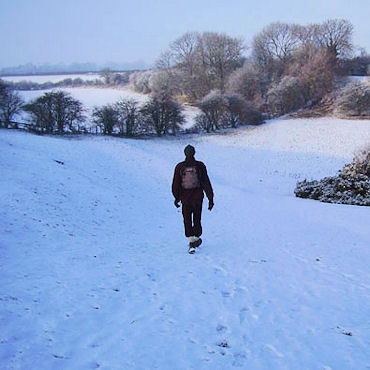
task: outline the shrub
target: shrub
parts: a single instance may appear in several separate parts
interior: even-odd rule
[[[198,105],[202,112],[196,118],[197,126],[207,132],[215,131],[221,128],[231,127],[234,128],[240,125],[247,124],[259,124],[263,122],[262,113],[254,107],[251,103],[246,101],[240,94],[222,94],[217,90],[210,93],[199,102]]]
[[[303,87],[302,92],[306,101],[310,101],[316,103],[320,101],[325,94],[331,91],[334,85],[333,82],[336,69],[336,60],[332,53],[329,52],[325,49],[320,49],[311,45],[305,45],[294,54],[294,60],[287,70],[288,75],[298,78]]]
[[[327,177],[319,181],[309,181],[305,180],[298,183],[295,191],[296,197],[315,199],[323,202],[370,206],[370,145],[359,152],[355,157],[352,162],[344,166],[337,177]]]
[[[273,115],[277,116],[291,112],[300,108],[304,105],[305,101],[304,95],[305,87],[302,83],[297,77],[285,76],[278,84],[272,87],[268,90],[267,97],[267,103],[269,112]]]
[[[334,111],[337,113],[346,115],[351,116],[370,116],[370,82],[356,82],[350,84],[343,88],[338,97],[335,103],[335,107]]]
[[[239,94],[244,97],[247,101],[254,101],[266,93],[267,79],[263,72],[259,71],[254,65],[249,63],[245,63],[242,68],[236,70],[229,76],[227,87],[227,91],[231,93]]]
[[[0,79],[0,127],[7,128],[16,115],[20,112],[22,107],[23,101],[19,94],[13,90],[10,86],[6,84]]]
[[[179,125],[183,123],[185,119],[182,112],[183,110],[182,106],[171,98],[166,91],[162,91],[162,92],[154,94],[150,100],[142,107],[141,111],[143,122],[148,130],[154,130],[158,137],[169,133],[175,135],[179,128]]]
[[[154,72],[150,70],[146,71],[138,71],[131,74],[129,78],[129,83],[132,89],[137,92],[147,94],[151,93],[151,86],[150,81],[152,77]]]
[[[31,117],[31,121],[36,129],[46,133],[50,133],[57,132],[61,134],[68,130],[72,132],[78,131],[79,126],[85,119],[83,106],[81,102],[75,99],[69,94],[63,91],[52,91],[41,96],[29,103],[23,106],[23,110],[29,113]]]
[[[133,136],[138,133],[140,118],[140,113],[139,104],[136,100],[132,99],[121,99],[113,106],[116,111],[116,117],[120,135],[123,135],[128,137]]]
[[[99,127],[100,127],[104,134],[106,135],[110,135],[113,133],[114,129],[118,122],[118,115],[117,111],[114,106],[108,104],[101,107],[95,107],[92,114],[94,123]]]
[[[366,147],[365,147],[357,152],[352,162],[353,163],[348,164],[343,168],[341,172],[345,175],[354,176],[358,174],[368,176],[370,179],[370,144]]]
[[[262,115],[260,111],[253,107],[253,105],[245,100],[241,95],[237,94],[233,94],[229,95],[224,95],[227,102],[227,108],[225,114],[224,122],[226,125],[234,128],[240,125],[249,124],[259,124],[263,122]]]
[[[207,95],[198,103],[198,106],[201,110],[203,112],[196,117],[196,121],[199,126],[207,132],[215,131],[220,128],[224,126],[225,122],[225,114],[227,110],[228,106],[228,102],[224,95],[217,90],[213,90]]]

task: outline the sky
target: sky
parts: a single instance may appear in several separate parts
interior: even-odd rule
[[[93,62],[98,64],[142,61],[149,65],[153,64],[162,51],[166,50],[169,43],[188,31],[209,31],[222,32],[231,36],[244,38],[247,48],[250,44],[254,36],[270,23],[276,21],[301,24],[320,23],[327,19],[340,18],[348,19],[354,26],[354,45],[363,47],[370,53],[370,28],[369,24],[370,0],[282,0],[278,1],[268,0],[146,0],[0,0],[0,43],[1,47],[0,68],[14,66],[27,63],[40,64],[75,63]]]

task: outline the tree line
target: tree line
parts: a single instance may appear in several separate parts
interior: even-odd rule
[[[18,92],[0,80],[0,128],[18,128],[19,123],[13,121],[22,112],[28,113],[28,121],[25,125],[29,131],[37,132],[43,134],[87,133],[94,131],[98,133],[130,137],[144,134],[148,135],[155,134],[159,136],[170,134],[175,135],[180,129],[185,119],[182,105],[171,98],[165,91],[153,95],[147,102],[140,105],[135,99],[121,99],[113,104],[107,104],[93,109],[90,123],[86,125],[87,118],[86,110],[81,102],[65,91],[59,90],[48,92],[25,104]]]
[[[48,81],[43,83],[38,83],[33,81],[23,80],[16,82],[10,81],[6,83],[14,90],[26,91],[33,90],[42,90],[59,88],[64,87],[96,87],[117,86],[121,86],[126,85],[129,81],[129,75],[134,72],[129,71],[125,72],[114,72],[108,69],[105,69],[99,72],[100,78],[93,79],[89,80],[85,80],[79,77],[73,78],[66,78],[62,80],[55,82]]]
[[[171,43],[166,51],[161,54],[153,70],[130,74],[130,83],[137,91],[148,93],[166,89],[170,95],[181,101],[185,101],[202,107],[219,94],[220,110],[231,95],[245,106],[247,104],[260,112],[270,117],[282,115],[304,107],[313,106],[336,87],[336,78],[354,71],[369,72],[370,57],[364,51],[360,57],[351,58],[354,47],[352,42],[353,26],[349,21],[342,19],[331,19],[319,24],[303,25],[274,22],[263,28],[253,39],[250,56],[244,57],[245,46],[242,39],[215,32],[188,32]],[[213,129],[219,124],[212,124]]]
[[[121,99],[114,103],[93,108],[91,117],[87,118],[86,111],[81,102],[65,91],[59,90],[48,92],[25,104],[17,92],[0,80],[0,127],[7,128],[18,128],[18,123],[13,121],[20,113],[24,112],[28,114],[28,122],[21,125],[26,126],[28,130],[44,134],[86,133],[91,132],[129,137],[140,135],[174,135],[183,130],[182,125],[185,121],[184,106],[173,99],[166,89],[153,93],[147,102],[141,104],[133,98]],[[261,114],[237,95],[222,95],[215,93],[202,101],[199,105],[201,112],[196,118],[196,122],[191,132],[203,131],[208,132],[221,128],[232,127],[247,123],[257,124],[263,121]]]

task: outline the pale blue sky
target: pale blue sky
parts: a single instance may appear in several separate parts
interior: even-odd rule
[[[248,46],[255,34],[268,24],[275,21],[292,22],[302,24],[317,23],[329,18],[347,18],[354,26],[354,44],[366,48],[370,53],[370,0],[310,0],[306,1],[294,0],[212,0],[189,0],[185,1],[173,0],[0,0],[0,42],[1,50],[0,67],[12,66],[29,62],[36,64],[43,63],[56,63],[89,62],[104,63],[109,61],[120,62],[142,60],[150,64],[166,49],[169,43],[187,31],[211,31],[224,32],[232,36],[243,37]]]

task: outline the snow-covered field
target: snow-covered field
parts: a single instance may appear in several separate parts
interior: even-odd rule
[[[293,192],[297,180],[306,177],[316,178],[333,174],[352,158],[353,151],[370,141],[370,121],[321,120],[276,120],[262,126],[231,131],[223,134],[147,140],[132,140],[104,137],[80,137],[76,138],[44,137],[8,130],[0,130],[0,213],[1,227],[0,250],[0,368],[5,369],[230,369],[236,367],[247,369],[364,369],[370,368],[370,208],[329,204],[295,198]],[[195,255],[187,254],[187,241],[184,237],[181,212],[174,207],[170,187],[175,164],[183,158],[183,147],[190,142],[197,148],[196,157],[206,163],[215,193],[215,208],[210,212],[203,207],[203,245]]]
[[[83,103],[87,111],[88,116],[90,116],[94,107],[98,107],[107,104],[113,104],[122,98],[127,99],[134,99],[141,104],[145,103],[149,99],[148,95],[137,93],[126,87],[116,88],[96,88],[89,87],[85,88],[62,88],[56,90],[62,90],[67,92]],[[189,106],[184,106],[185,123],[183,128],[189,128],[193,126],[195,117],[200,111],[198,108]],[[53,90],[37,90],[33,91],[19,91],[19,93],[26,102],[33,100],[47,92],[51,91]],[[25,113],[23,115],[22,120],[26,119]]]
[[[69,78],[74,79],[79,78],[85,81],[101,79],[100,75],[96,73],[86,73],[82,74],[69,74],[47,75],[41,75],[19,76],[0,76],[0,78],[6,81],[16,82],[27,81],[33,82],[41,84],[46,82],[50,82],[55,83]]]
[[[90,110],[96,106],[102,106],[102,105],[115,103],[117,101],[121,98],[132,98],[140,102],[145,102],[148,98],[148,96],[142,94],[136,93],[131,90],[127,88],[122,88],[118,89],[112,88],[98,88],[88,87],[86,88],[68,88],[52,89],[55,90],[62,90],[67,92],[77,99],[81,101],[88,110]],[[46,92],[49,92],[53,90],[37,90],[33,91],[19,91],[19,93],[25,101],[29,101],[34,99],[42,95]]]

